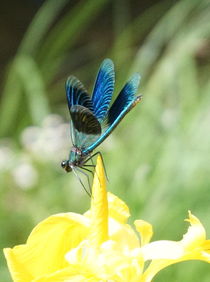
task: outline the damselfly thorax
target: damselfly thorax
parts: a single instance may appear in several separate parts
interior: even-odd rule
[[[86,159],[90,156],[87,154],[83,154],[82,150],[74,146],[73,146],[70,151],[69,158],[68,160],[62,161],[61,166],[67,171],[65,172],[69,172],[76,167],[83,167],[84,163],[85,165]]]

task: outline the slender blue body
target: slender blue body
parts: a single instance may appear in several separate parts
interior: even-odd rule
[[[140,82],[140,76],[136,72],[125,85],[110,108],[110,104],[114,89],[115,79],[115,75],[113,62],[109,59],[105,59],[102,63],[99,70],[96,80],[92,96],[91,98],[87,92],[81,82],[73,76],[71,76],[67,79],[66,86],[66,93],[71,119],[71,137],[73,146],[70,152],[69,159],[61,163],[62,167],[68,172],[76,169],[83,168],[84,164],[91,158],[91,152],[106,139],[127,113],[141,100],[141,96],[135,96]]]

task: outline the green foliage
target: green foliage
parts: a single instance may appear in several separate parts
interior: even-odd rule
[[[82,66],[78,65],[74,74],[82,78],[94,81],[94,73],[102,58],[111,57],[116,64],[117,80],[116,94],[129,75],[136,70],[142,75],[140,91],[144,97],[142,103],[133,110],[100,148],[104,155],[109,180],[108,188],[127,202],[131,210],[132,218],[141,218],[152,223],[155,230],[155,239],[166,239],[179,240],[186,229],[183,219],[187,216],[187,210],[191,210],[204,223],[210,239],[210,225],[209,221],[210,211],[210,157],[209,153],[210,135],[209,127],[210,121],[210,88],[209,73],[210,67],[209,50],[210,28],[209,22],[210,9],[208,0],[184,0],[180,1],[162,1],[145,10],[143,14],[131,17],[126,0],[121,2],[127,13],[124,17],[118,13],[117,4],[112,18],[115,25],[114,37],[106,53],[95,52],[102,37],[96,38],[91,43],[85,42],[91,56],[95,59]],[[110,16],[110,7],[106,5],[110,1],[98,0],[78,1],[74,8],[66,11],[63,16],[59,17],[61,10],[66,7],[67,0],[53,1],[46,1],[37,13],[26,33],[14,59],[8,66],[0,108],[0,134],[2,138],[1,154],[9,156],[0,167],[1,198],[0,209],[1,226],[2,230],[0,238],[1,248],[23,243],[33,226],[42,219],[53,213],[69,211],[83,212],[88,208],[89,199],[73,175],[63,173],[59,166],[59,162],[68,155],[68,146],[61,146],[62,154],[58,154],[54,151],[42,158],[37,153],[20,141],[27,125],[36,126],[35,130],[40,130],[40,136],[46,132],[45,144],[50,147],[53,128],[42,122],[50,113],[55,112],[65,116],[67,112],[63,87],[67,75],[73,71],[68,66],[69,60],[80,61],[81,52],[76,50],[89,26],[92,30],[102,13]],[[154,281],[193,281],[209,281],[209,266],[199,262],[189,263],[171,267],[159,274]],[[22,189],[12,176],[21,162],[28,162],[36,171],[37,179],[28,190]],[[5,260],[1,258],[2,272],[6,279]],[[7,148],[2,151],[3,145],[10,140],[10,154]],[[65,141],[70,148],[70,139],[63,134]],[[59,128],[55,127],[55,136]],[[10,137],[5,141],[5,136]]]

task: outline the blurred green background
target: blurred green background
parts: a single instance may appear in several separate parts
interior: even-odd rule
[[[83,1],[53,0],[1,1],[1,47],[0,62],[1,66],[0,123],[0,218],[1,225],[0,247],[11,247],[25,242],[28,235],[34,226],[41,220],[54,213],[71,211],[81,213],[88,209],[90,200],[73,174],[66,174],[60,167],[60,161],[67,158],[71,144],[69,133],[69,117],[64,88],[66,78],[71,74],[77,76],[91,92],[99,65],[104,58],[109,57],[114,61],[116,70],[116,95],[130,74],[136,71],[142,75],[140,91],[144,96],[143,102],[130,112],[116,130],[99,148],[104,157],[109,178],[108,189],[126,201],[132,214],[130,223],[137,217],[148,221],[154,226],[154,240],[163,239],[180,240],[189,225],[183,221],[187,216],[187,211],[191,210],[204,224],[210,239],[210,52],[210,0],[153,1],[121,0],[89,0]],[[188,262],[172,266],[161,272],[154,281],[158,282],[163,281],[210,281],[210,265],[199,262]],[[10,281],[4,257],[1,253],[0,260],[1,281]]]

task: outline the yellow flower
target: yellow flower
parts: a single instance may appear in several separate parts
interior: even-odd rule
[[[38,282],[85,281],[93,282],[98,281],[115,281],[148,282],[152,280],[156,273],[169,265],[182,261],[195,259],[210,262],[210,240],[206,240],[205,229],[199,220],[189,212],[189,217],[187,220],[191,225],[181,241],[169,241],[165,240],[161,241],[150,242],[153,233],[152,226],[148,223],[142,220],[135,220],[136,232],[126,223],[129,216],[129,210],[125,203],[113,194],[106,192],[105,185],[105,180],[102,162],[98,157],[96,170],[93,184],[91,204],[91,209],[83,215],[72,213],[59,214],[51,216],[37,225],[32,232],[27,240],[26,244],[17,246],[12,249],[3,249],[13,281],[24,282],[34,281]]]

